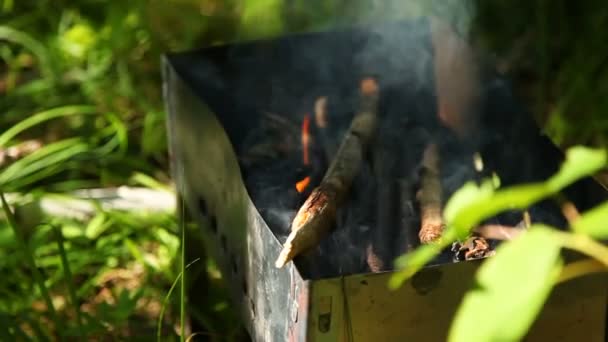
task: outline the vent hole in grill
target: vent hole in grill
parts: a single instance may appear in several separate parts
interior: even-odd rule
[[[201,215],[206,216],[208,215],[208,209],[206,201],[201,197],[199,197],[197,201],[198,208]]]
[[[255,316],[256,310],[255,311],[255,306],[254,302],[252,298],[250,298],[250,305],[251,311],[253,316]]]
[[[211,230],[214,234],[217,233],[217,220],[215,216],[211,216],[210,219],[209,226]]]
[[[221,234],[220,237],[221,246],[224,252],[228,251],[227,250],[227,239],[225,235]]]
[[[232,270],[234,274],[238,273],[238,265],[237,263],[234,255],[231,255],[231,260]]]
[[[248,295],[248,291],[247,282],[245,279],[242,282],[242,287],[243,293],[246,297]]]

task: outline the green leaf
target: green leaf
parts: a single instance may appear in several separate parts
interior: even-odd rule
[[[104,212],[100,212],[87,224],[85,231],[85,236],[91,240],[95,240],[109,228],[111,224],[111,222],[107,220],[107,216]]]
[[[477,196],[473,196],[472,188],[466,191],[471,192],[466,199],[469,203],[458,203],[458,201],[463,201],[461,197],[454,196],[446,205],[446,219],[447,225],[454,228],[457,234],[457,238],[462,239],[467,237],[473,227],[483,220],[506,210],[521,209],[525,209],[549,194],[548,189],[542,184],[532,184],[511,187],[493,193],[482,185],[477,192]],[[456,210],[452,207],[458,207]]]
[[[449,201],[447,203],[444,210],[444,217],[447,222],[454,222],[462,211],[469,207],[478,203],[482,203],[491,198],[494,192],[494,188],[491,181],[486,180],[479,187],[473,182],[468,182],[453,194]]]
[[[51,171],[56,172],[64,168],[69,160],[80,154],[87,152],[89,150],[89,146],[78,138],[71,138],[52,143],[15,162],[0,172],[0,185],[9,189],[15,188],[15,184],[21,179],[31,176],[37,179],[39,174],[45,175],[46,172]],[[58,169],[52,169],[57,165]]]
[[[567,151],[566,161],[555,175],[545,182],[527,184],[510,187],[496,191],[499,181],[495,179],[489,179],[478,185],[473,182],[469,182],[451,196],[446,205],[443,213],[447,228],[439,244],[421,247],[414,251],[397,259],[395,265],[401,269],[393,275],[389,281],[389,287],[393,289],[397,288],[406,280],[422,268],[452,242],[466,238],[474,227],[486,218],[491,217],[506,210],[525,209],[531,205],[559,191],[564,187],[581,178],[591,174],[603,167],[606,163],[606,151],[580,147],[573,147]],[[597,214],[593,220],[601,221],[601,217]]]
[[[272,37],[281,33],[284,29],[283,16],[283,1],[277,0],[247,0],[242,4],[241,29],[241,33],[248,39],[255,39]]]
[[[430,244],[428,245],[424,245],[411,252],[400,257],[395,260],[395,266],[400,269],[399,271],[394,273],[389,280],[388,287],[393,290],[397,289],[401,286],[403,282],[412,276],[421,269],[429,262],[440,253],[444,246],[437,244]]]
[[[586,176],[591,175],[605,166],[607,162],[607,155],[605,150],[601,149],[593,149],[581,146],[577,146],[568,149],[566,153],[566,159],[559,171],[559,172],[549,179],[546,183],[552,192],[558,192],[563,188],[575,182],[579,179]]]
[[[608,201],[586,212],[572,224],[572,229],[576,232],[586,234],[594,238],[603,239],[608,238]]]
[[[49,52],[43,43],[35,39],[26,33],[7,26],[0,26],[0,41],[4,41],[4,40],[21,45],[32,52],[38,59],[39,67],[42,73],[45,77],[52,78],[54,73]]]
[[[553,233],[551,228],[540,225],[533,225],[527,233],[512,241],[505,243],[499,247],[495,256],[484,262],[476,276],[477,287],[466,294],[457,312],[449,334],[449,341],[518,341],[522,339],[541,310],[551,291],[553,284],[560,274],[563,264],[560,254],[562,238]]]
[[[573,147],[567,151],[566,159],[559,171],[547,181],[542,183],[534,183],[515,186],[501,190],[495,191],[491,181],[487,180],[479,186],[472,182],[467,183],[451,197],[445,207],[444,214],[447,225],[454,228],[459,239],[465,238],[473,227],[483,220],[506,210],[524,209],[537,202],[560,191],[560,190],[581,178],[590,175],[602,168],[606,163],[606,152],[602,150],[592,149],[584,147]]]

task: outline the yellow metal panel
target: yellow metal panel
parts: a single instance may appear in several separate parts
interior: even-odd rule
[[[459,305],[465,292],[469,289],[479,262],[464,262],[461,263],[428,268],[422,271],[396,291],[389,291],[386,285],[391,273],[356,275],[334,279],[315,281],[312,286],[312,303],[309,327],[309,341],[425,341],[445,341],[455,312]],[[598,276],[578,279],[557,287],[548,302],[540,316],[525,341],[604,341],[604,331],[607,287],[606,279]],[[331,297],[331,323],[328,329],[324,329],[323,316],[328,311],[329,303]],[[525,279],[520,285],[525,287]],[[482,307],[479,314],[484,315]]]

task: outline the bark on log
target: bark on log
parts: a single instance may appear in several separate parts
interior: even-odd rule
[[[376,190],[375,225],[372,229],[372,237],[367,251],[367,262],[371,272],[380,272],[390,268],[392,260],[395,256],[395,253],[398,222],[398,211],[399,195],[397,185],[397,172],[398,158],[399,154],[396,150],[396,142],[382,139],[378,139],[372,155],[374,174],[376,182]]]
[[[427,244],[437,241],[442,235],[444,228],[444,224],[442,216],[442,190],[439,177],[439,154],[437,145],[431,142],[425,151],[423,159],[423,166],[419,199],[421,215],[421,225],[419,235],[420,243]]]
[[[347,132],[336,154],[320,185],[310,195],[298,212],[292,223],[291,231],[275,264],[276,268],[281,268],[299,254],[317,246],[319,242],[329,231],[332,224],[335,220],[337,209],[346,196],[353,180],[359,171],[365,151],[376,131],[378,98],[379,98],[378,85],[374,79],[366,78],[361,81],[360,88],[360,98],[359,111],[355,115]]]

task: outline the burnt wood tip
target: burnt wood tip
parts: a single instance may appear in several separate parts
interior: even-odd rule
[[[281,268],[299,254],[317,246],[321,239],[329,230],[333,221],[337,209],[335,192],[327,187],[321,186],[315,188],[296,215],[292,223],[291,232],[283,246],[283,248],[275,263],[275,267]]]
[[[299,254],[316,247],[324,236],[329,232],[335,219],[337,209],[341,201],[345,196],[352,181],[359,169],[363,151],[376,128],[376,110],[379,87],[377,81],[371,77],[366,77],[360,80],[359,89],[362,99],[361,108],[351,123],[351,127],[343,140],[337,153],[321,183],[311,194],[299,210],[292,223],[291,231],[275,263],[275,267],[281,268]],[[321,101],[320,105],[325,104]]]
[[[360,88],[361,94],[365,96],[369,96],[373,95],[377,93],[379,89],[377,81],[374,78],[370,77],[366,77],[361,80],[360,84]]]
[[[439,154],[438,147],[435,143],[431,143],[426,147],[423,157],[423,171],[419,195],[421,218],[421,225],[419,233],[419,239],[422,244],[428,244],[439,240],[441,237],[445,228],[445,224],[443,220],[441,203],[442,191],[439,176]]]

